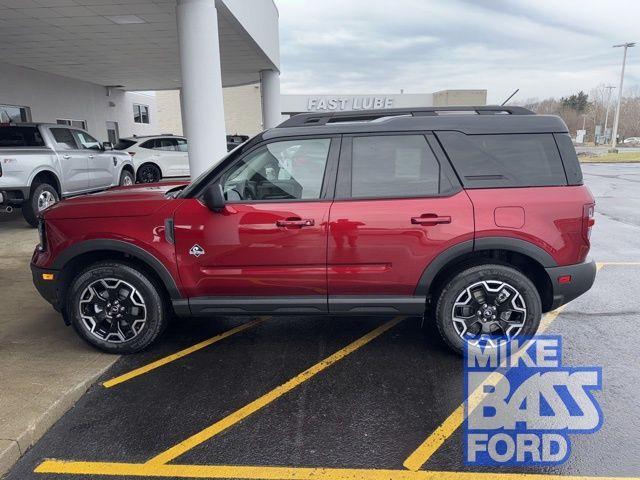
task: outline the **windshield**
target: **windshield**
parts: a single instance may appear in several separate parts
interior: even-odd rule
[[[227,155],[223,156],[221,160],[217,162],[207,170],[200,175],[194,180],[192,180],[182,192],[180,196],[183,198],[189,196],[193,192],[197,190],[204,181],[204,183],[208,182],[210,177],[214,174],[216,169],[222,164],[227,162],[230,158],[235,158],[241,150],[240,145],[227,153]]]

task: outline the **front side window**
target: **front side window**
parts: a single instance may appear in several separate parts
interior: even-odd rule
[[[149,107],[146,105],[134,104],[133,106],[134,122],[137,123],[150,124],[149,117]]]
[[[56,143],[58,148],[65,149],[76,149],[77,147],[76,142],[72,133],[70,129],[64,128],[51,128],[50,131]]]
[[[86,149],[97,150],[101,150],[101,146],[100,142],[85,132],[79,131],[75,131],[76,135],[81,148]]]
[[[186,139],[184,139],[178,138],[177,140],[176,138],[177,144],[177,150],[181,152],[188,152],[188,144]]]
[[[423,135],[386,135],[384,136],[373,136],[357,137],[353,138],[352,157],[352,174],[351,197],[356,198],[397,198],[417,196],[435,196],[439,194],[440,180],[440,166]]]
[[[331,140],[327,138],[321,139],[308,139],[274,142],[261,147],[248,154],[230,168],[221,181],[228,201],[319,199]]]

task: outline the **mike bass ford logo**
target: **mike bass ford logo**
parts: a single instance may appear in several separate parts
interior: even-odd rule
[[[466,465],[521,466],[557,465],[567,461],[571,453],[571,434],[592,434],[601,428],[603,416],[594,394],[602,388],[602,367],[570,367],[562,365],[562,342],[560,336],[536,336],[528,339],[514,339],[511,343],[497,342],[497,347],[467,346],[465,353],[465,379],[466,417],[464,433],[464,452]]]

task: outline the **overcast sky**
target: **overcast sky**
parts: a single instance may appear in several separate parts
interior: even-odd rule
[[[601,82],[618,86],[623,49],[612,49],[613,44],[640,40],[640,1],[584,0],[467,0],[275,0],[280,14],[281,72],[281,89],[283,93],[395,93],[402,89],[407,93],[426,93],[444,89],[487,89],[489,103],[501,103],[514,89],[520,88],[517,100],[569,95],[581,89],[587,91]],[[640,45],[629,50],[624,87],[640,84]]]

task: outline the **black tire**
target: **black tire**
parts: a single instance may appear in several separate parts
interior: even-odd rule
[[[168,322],[168,311],[160,289],[155,282],[142,271],[129,264],[105,261],[91,265],[78,274],[72,282],[67,295],[66,311],[78,335],[93,346],[108,353],[127,354],[139,352],[155,342],[164,330]],[[134,297],[131,287],[136,290],[136,299],[142,299],[135,311],[138,318],[131,321],[134,316],[128,314],[133,311],[130,302],[126,304],[124,316],[114,328],[114,318],[106,319],[105,312],[109,311],[113,315],[111,304],[122,297],[123,290],[129,290],[129,302]],[[100,291],[101,280],[109,279],[106,285],[114,285],[107,295]],[[143,315],[146,319],[135,333],[132,327]],[[99,301],[104,308],[99,312],[104,315],[100,318],[95,306]],[[109,296],[91,295],[90,285],[94,285],[94,291]],[[82,296],[87,293],[92,296],[88,298]],[[124,333],[132,334],[128,339]]]
[[[155,164],[147,163],[149,164],[143,164],[138,170],[137,175],[137,179],[138,183],[155,183],[160,181],[162,177],[161,169]]]
[[[119,183],[120,186],[127,186],[132,185],[135,183],[135,179],[133,174],[128,170],[123,170],[121,173]]]
[[[46,183],[39,183],[32,186],[30,197],[22,206],[22,213],[24,218],[32,227],[36,227],[38,223],[38,218],[44,204],[49,203],[45,206],[49,206],[59,201],[59,195],[55,188],[51,185]],[[53,198],[53,203],[48,202]],[[45,197],[47,201],[45,203]]]
[[[435,309],[436,324],[440,334],[447,345],[457,353],[462,354],[464,349],[465,340],[459,335],[453,320],[453,312],[454,304],[466,288],[482,281],[497,281],[506,283],[518,291],[526,308],[526,316],[523,312],[524,324],[515,336],[520,337],[532,336],[536,333],[542,316],[542,307],[539,293],[531,280],[518,270],[508,266],[497,264],[487,264],[468,268],[454,275],[444,286],[439,293]],[[478,312],[485,312],[480,306]],[[491,316],[487,320],[491,323]],[[478,322],[476,328],[482,323]]]

